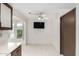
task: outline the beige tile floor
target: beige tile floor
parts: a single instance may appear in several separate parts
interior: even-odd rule
[[[27,46],[23,45],[22,48],[22,56],[59,56],[60,55],[53,46],[49,45],[51,46],[47,45],[25,45]]]

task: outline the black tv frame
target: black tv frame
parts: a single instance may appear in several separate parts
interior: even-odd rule
[[[45,27],[45,22],[34,22],[33,25],[34,29],[44,29]]]

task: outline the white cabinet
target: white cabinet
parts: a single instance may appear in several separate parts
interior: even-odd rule
[[[0,56],[7,56],[7,54],[5,53],[0,53]]]
[[[7,55],[7,56],[11,56],[11,53]]]
[[[1,3],[0,6],[0,29],[5,30],[12,29],[12,8],[9,4],[5,3]]]

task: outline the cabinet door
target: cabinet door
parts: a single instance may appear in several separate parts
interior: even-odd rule
[[[12,10],[11,6],[8,6],[10,5],[3,3],[5,4],[1,4],[1,20],[0,21],[2,30],[3,29],[11,29],[12,27]]]

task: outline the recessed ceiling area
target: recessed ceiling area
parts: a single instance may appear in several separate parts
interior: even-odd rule
[[[25,15],[32,14],[40,14],[38,13],[42,12],[46,14],[57,13],[62,13],[67,10],[75,8],[75,6],[78,4],[72,3],[11,3],[10,5],[12,6],[19,11]]]

